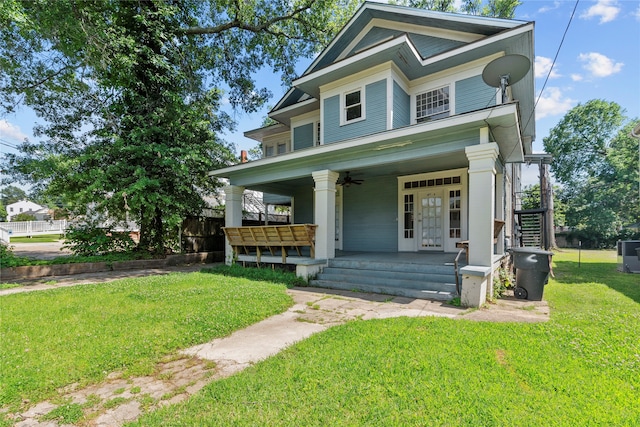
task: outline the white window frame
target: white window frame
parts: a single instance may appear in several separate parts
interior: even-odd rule
[[[343,92],[340,97],[341,117],[341,126],[361,121],[366,119],[366,110],[365,106],[366,104],[364,87],[360,86],[361,87],[352,88]],[[356,92],[360,92],[360,100],[359,104],[355,104],[348,106],[346,104],[346,97],[351,94]],[[347,120],[347,115],[348,109],[356,106],[359,105],[361,113],[359,117],[349,120]]]
[[[263,158],[274,157],[281,155],[286,154],[290,152],[290,140],[271,140],[273,141],[263,142]],[[285,144],[285,153],[278,153],[279,146]],[[266,155],[269,149],[273,149],[272,155]]]
[[[423,121],[427,121],[431,117],[440,115],[448,113],[447,117],[451,115],[452,107],[451,99],[452,93],[450,84],[446,84],[441,86],[418,92],[417,92],[413,98],[414,107],[415,111],[415,123],[422,123]],[[418,117],[418,98],[423,95],[427,96],[426,95],[433,92],[438,92],[446,88],[447,92],[448,106],[446,110],[434,112]],[[427,105],[427,112],[429,108]]]

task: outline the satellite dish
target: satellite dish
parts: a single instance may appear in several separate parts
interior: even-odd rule
[[[506,103],[506,87],[519,81],[529,72],[531,62],[526,56],[513,54],[504,56],[491,61],[483,70],[482,77],[486,84],[493,87],[501,88],[502,94],[502,102]]]

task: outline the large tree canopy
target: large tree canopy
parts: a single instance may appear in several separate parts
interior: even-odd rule
[[[345,0],[54,0],[2,0],[0,8],[0,111],[13,112],[23,104],[32,108],[43,121],[33,133],[42,142],[22,144],[19,155],[8,156],[3,168],[16,180],[36,184],[35,191],[43,197],[62,198],[80,213],[102,213],[115,220],[135,220],[141,227],[140,247],[158,252],[164,251],[168,230],[174,230],[183,216],[200,212],[204,204],[202,196],[213,191],[216,183],[207,177],[207,172],[233,160],[232,148],[217,136],[234,125],[221,108],[224,95],[233,107],[252,113],[270,98],[268,90],[256,86],[253,75],[262,68],[272,69],[285,84],[295,77],[294,68],[300,57],[309,57],[326,45],[362,2]],[[512,16],[517,0],[489,0],[486,9],[479,0],[467,0],[465,6],[468,13]],[[453,2],[407,2],[414,5],[450,10]]]
[[[0,65],[5,72],[0,76],[0,101],[5,111],[11,111],[23,103],[33,108],[45,122],[34,131],[44,142],[22,144],[20,155],[9,156],[7,170],[16,178],[38,184],[40,190],[72,199],[80,213],[87,209],[108,214],[112,219],[137,221],[141,228],[141,246],[157,252],[164,250],[166,235],[186,215],[200,212],[204,203],[201,195],[212,192],[215,183],[207,177],[207,172],[231,161],[232,151],[217,135],[234,124],[221,110],[222,87],[232,106],[248,111],[259,109],[270,95],[265,88],[257,88],[251,75],[264,66],[272,69],[286,81],[294,76],[294,67],[298,58],[311,55],[332,36],[331,13],[340,2],[335,0],[259,1],[146,0],[89,2],[73,0],[44,1],[24,0],[6,0],[0,6]]]
[[[549,136],[543,139],[545,150],[553,156],[552,171],[555,177],[562,185],[560,196],[566,207],[566,224],[582,232],[582,237],[595,246],[607,245],[617,238],[622,227],[640,221],[640,197],[638,191],[639,170],[638,157],[638,139],[631,137],[631,129],[634,122],[626,118],[622,109],[617,103],[600,100],[593,100],[572,108],[550,132]]]

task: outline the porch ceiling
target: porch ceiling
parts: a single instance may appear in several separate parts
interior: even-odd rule
[[[327,169],[339,172],[351,171],[359,180],[377,176],[397,176],[467,167],[468,160],[465,154],[465,147],[479,143],[479,128],[489,126],[494,140],[499,144],[502,160],[509,162],[525,160],[519,131],[517,105],[512,103],[434,121],[370,135],[364,137],[302,150],[233,166],[211,172],[211,176],[228,178],[231,185],[243,186],[249,189],[287,196],[293,195],[299,187],[314,187],[311,172]]]

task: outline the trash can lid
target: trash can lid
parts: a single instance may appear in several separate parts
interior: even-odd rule
[[[508,250],[509,252],[520,253],[532,254],[549,255],[553,255],[553,252],[537,248],[529,247],[515,247],[517,248],[512,248]]]

